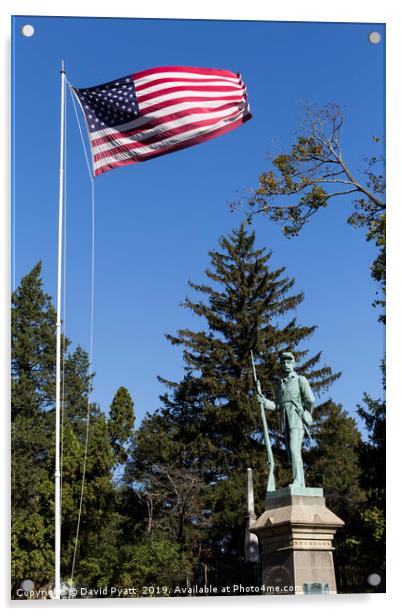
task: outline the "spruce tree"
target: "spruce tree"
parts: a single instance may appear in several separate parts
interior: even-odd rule
[[[229,556],[231,560],[242,555],[245,505],[245,476],[247,467],[253,467],[258,506],[262,505],[266,482],[266,464],[261,424],[250,362],[250,350],[254,351],[258,363],[257,370],[265,394],[273,398],[275,382],[279,375],[278,354],[286,349],[293,352],[298,364],[298,372],[308,377],[314,391],[318,393],[329,387],[340,374],[334,374],[330,367],[321,365],[321,353],[311,356],[303,344],[315,331],[315,326],[299,325],[294,314],[303,299],[303,292],[293,293],[295,280],[285,275],[285,268],[270,268],[271,252],[255,246],[255,235],[243,225],[219,241],[220,249],[209,252],[212,266],[206,270],[207,282],[200,284],[188,283],[196,298],[187,297],[183,305],[203,320],[203,328],[195,331],[186,328],[166,337],[170,342],[183,348],[185,376],[179,383],[160,379],[172,391],[162,396],[163,406],[156,415],[146,417],[136,437],[128,477],[141,477],[141,470],[169,460],[182,468],[196,469],[207,488],[203,511],[208,520],[203,543],[191,545],[200,554],[214,559]],[[277,465],[279,486],[289,479],[289,470],[284,468],[285,455],[277,414],[268,417]]]

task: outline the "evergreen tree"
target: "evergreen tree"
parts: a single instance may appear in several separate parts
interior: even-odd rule
[[[55,358],[56,341],[54,328],[56,320],[56,314],[51,302],[51,298],[43,291],[40,277],[41,271],[41,262],[39,262],[28,275],[22,279],[20,285],[12,295],[11,332],[12,356],[11,360],[12,378],[12,420],[20,414],[32,418],[38,415],[42,409],[46,409],[52,406],[55,395]]]
[[[298,364],[298,371],[308,377],[314,390],[319,392],[328,387],[338,376],[327,366],[320,366],[321,353],[311,357],[306,349],[299,347],[314,333],[315,327],[299,325],[292,315],[304,298],[302,293],[291,294],[295,281],[285,275],[285,268],[269,268],[271,253],[255,247],[255,233],[248,232],[244,224],[228,236],[220,238],[220,250],[210,251],[212,267],[205,272],[211,284],[189,284],[198,297],[193,300],[187,297],[183,305],[204,320],[205,329],[195,331],[184,329],[167,336],[171,343],[182,347],[186,375],[179,383],[161,379],[172,391],[162,397],[163,406],[155,416],[147,416],[137,434],[127,475],[128,480],[141,479],[141,470],[170,462],[181,468],[196,471],[208,489],[204,491],[203,510],[208,520],[202,542],[191,540],[193,528],[189,527],[187,549],[191,549],[204,557],[216,558],[241,556],[243,549],[243,514],[245,506],[244,480],[247,467],[253,467],[257,496],[262,500],[266,483],[266,462],[259,414],[250,362],[250,349],[258,356],[257,370],[266,394],[273,398],[275,382],[279,375],[278,354],[284,350],[293,350]],[[282,437],[279,433],[279,416],[275,413],[268,417],[274,442],[274,454],[278,462],[280,482],[289,478],[289,470],[282,468],[285,458]]]
[[[28,275],[22,279],[20,285],[12,295],[11,332],[12,355],[11,360],[11,482],[12,494],[11,503],[12,525],[12,577],[22,579],[26,577],[37,580],[40,585],[52,577],[51,566],[53,557],[52,532],[46,507],[38,487],[44,485],[48,478],[53,447],[51,418],[45,411],[49,409],[54,398],[55,368],[54,360],[56,347],[54,328],[56,315],[49,296],[43,291],[40,277],[41,267],[40,261]]]
[[[125,445],[129,438],[135,422],[134,405],[131,397],[128,391],[125,387],[119,387],[114,397],[111,405],[108,424],[109,436],[110,442],[114,452],[116,465],[126,462],[127,456]]]
[[[330,400],[316,407],[314,414],[315,421],[310,431],[314,440],[313,444],[305,454],[306,468],[306,479],[309,485],[323,487],[326,499],[327,506],[346,521],[350,519],[359,509],[364,499],[364,493],[361,487],[361,470],[359,452],[362,441],[355,419],[349,416],[341,406]]]
[[[361,457],[361,464],[365,471],[363,478],[363,484],[365,489],[369,491],[371,500],[379,507],[384,510],[385,508],[385,482],[386,448],[385,440],[386,432],[386,410],[385,399],[374,399],[365,392],[363,400],[366,408],[359,404],[357,411],[359,415],[363,420],[368,434],[368,440],[362,444],[360,453]],[[381,368],[383,375],[383,386],[385,391],[385,365],[383,361]]]
[[[92,405],[89,428],[85,478],[80,529],[77,550],[74,582],[75,586],[101,586],[113,581],[114,568],[118,560],[117,542],[120,537],[119,524],[119,516],[116,510],[115,490],[112,479],[113,451],[109,443],[107,422],[103,414],[96,405]],[[70,530],[66,535],[64,554],[65,571],[68,578],[70,574],[73,551],[75,544],[75,535],[78,516],[79,501],[81,490],[84,459],[84,447],[80,446],[77,452],[79,457],[73,465],[74,478],[64,482],[64,499],[71,498],[71,509],[64,506],[65,514],[63,528],[67,529],[69,524]]]
[[[70,424],[73,431],[81,444],[84,444],[86,436],[86,419],[88,411],[88,400],[91,393],[91,380],[95,375],[89,373],[89,360],[87,352],[79,345],[69,354],[65,348],[64,359],[62,366],[62,407],[63,415],[62,420],[65,425]]]
[[[12,297],[12,410],[11,442],[12,500],[12,577],[16,587],[22,579],[31,578],[39,588],[52,588],[54,578],[54,518],[55,386],[56,314],[49,295],[42,290],[41,266],[39,262],[28,275],[24,277]],[[88,447],[81,522],[76,558],[75,584],[91,586],[111,582],[115,579],[119,565],[119,552],[117,546],[122,537],[122,517],[118,510],[117,492],[112,473],[115,462],[115,454],[110,439],[108,422],[97,405],[89,402],[91,378],[87,353],[79,346],[72,352],[68,351],[69,341],[62,336],[63,359],[62,410],[62,547],[61,573],[63,579],[68,580],[71,573],[84,466],[84,455],[87,436],[87,417],[89,413]],[[129,423],[129,418],[119,411],[112,421],[114,433],[118,435],[119,446],[123,446]],[[125,400],[130,397],[126,389]]]
[[[385,494],[386,490],[386,446],[385,442],[386,430],[386,408],[385,399],[374,399],[365,392],[364,397],[365,409],[362,405],[358,405],[358,413],[364,421],[368,435],[368,439],[360,444],[360,463],[364,472],[362,476],[362,485],[366,493],[366,501],[360,513],[360,522],[362,526],[363,537],[361,541],[360,552],[364,554],[364,562],[374,571],[380,572],[383,584],[382,588],[385,592],[385,538],[386,528],[385,524],[386,508]],[[381,367],[384,379],[383,385],[385,390],[385,366],[384,361]]]

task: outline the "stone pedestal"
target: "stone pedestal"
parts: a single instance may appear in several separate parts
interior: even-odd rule
[[[257,535],[262,552],[262,564],[263,570],[262,581],[266,594],[336,594],[336,585],[333,560],[333,539],[337,529],[343,526],[344,522],[326,507],[322,488],[290,487],[267,493],[265,503],[266,509],[249,530]]]

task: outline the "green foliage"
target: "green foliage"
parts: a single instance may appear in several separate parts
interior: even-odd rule
[[[142,591],[143,587],[161,587],[166,586],[170,588],[179,583],[185,583],[187,578],[191,575],[194,563],[187,553],[183,552],[179,544],[162,535],[145,535],[140,542],[129,547],[125,552],[125,559],[120,576],[120,584],[124,587],[137,587],[141,596],[150,596],[149,591]]]
[[[23,278],[19,287],[12,295],[12,305],[11,334],[12,350],[11,465],[11,478],[12,496],[11,503],[12,525],[12,573],[16,576],[28,577],[41,583],[48,578],[53,549],[51,531],[46,504],[38,486],[44,486],[48,480],[52,451],[52,426],[48,412],[54,392],[54,372],[55,338],[54,333],[55,313],[48,295],[43,292],[40,278],[41,266],[39,262],[28,275]]]
[[[348,519],[356,513],[364,499],[364,494],[361,488],[361,473],[359,453],[361,444],[361,436],[355,420],[346,413],[342,407],[330,400],[316,407],[314,414],[315,421],[311,429],[314,443],[305,456],[307,466],[306,475],[309,485],[318,485],[323,487],[328,506],[341,518]]]
[[[361,522],[364,532],[361,549],[363,553],[367,554],[367,559],[373,569],[381,570],[385,569],[385,521],[386,501],[385,497],[386,487],[386,412],[385,399],[374,399],[365,393],[363,398],[365,406],[358,405],[358,413],[365,423],[369,440],[362,442],[360,449],[360,463],[364,471],[362,479],[362,484],[366,494],[366,501],[360,515]],[[385,377],[385,363],[381,367]]]
[[[41,263],[39,262],[28,275],[23,278],[19,287],[12,295],[11,341],[12,345],[12,419],[20,413],[26,416],[35,416],[41,408],[47,408],[51,405],[55,395],[55,384],[54,380],[55,366],[54,360],[55,354],[55,343],[54,326],[56,318],[55,312],[48,295],[43,292],[40,281]]]
[[[114,397],[110,408],[110,412],[108,426],[110,442],[114,452],[116,465],[124,463],[127,458],[127,454],[124,445],[128,440],[134,425],[135,418],[134,411],[134,405],[131,397],[128,391],[125,387],[120,387],[117,391]]]
[[[12,579],[23,579],[28,578],[34,580],[41,586],[54,576],[51,564],[53,560],[53,545],[51,533],[51,529],[46,523],[43,516],[38,513],[30,513],[26,511],[14,513],[12,517],[11,544],[12,553],[11,570]]]
[[[374,506],[370,508],[365,508],[361,513],[361,519],[366,528],[370,531],[370,534],[374,541],[374,542],[378,544],[383,542],[385,535],[385,519],[384,512],[377,507]]]
[[[40,262],[21,282],[12,297],[12,420],[11,431],[12,537],[12,576],[15,583],[24,578],[32,579],[38,588],[51,588],[54,576],[54,468],[55,446],[54,408],[55,386],[56,315],[49,296],[42,289]],[[75,581],[78,585],[84,583],[91,585],[113,579],[120,558],[114,546],[121,538],[122,517],[118,512],[117,498],[112,473],[115,455],[110,439],[108,422],[98,407],[88,402],[91,389],[88,354],[80,347],[69,353],[69,341],[61,338],[64,350],[62,448],[62,579],[70,578],[84,466],[84,453],[87,436],[87,418],[89,414],[88,449],[82,516],[76,559]],[[118,446],[124,448],[124,437],[130,425],[129,417],[118,411],[112,422],[114,432],[118,437]],[[125,389],[125,400],[130,396]]]
[[[374,506],[378,506],[381,510],[385,511],[385,487],[386,465],[386,408],[385,399],[374,399],[365,393],[363,398],[365,406],[359,405],[357,411],[359,415],[364,421],[368,435],[368,441],[361,444],[360,457],[361,464],[365,470],[364,486],[370,494],[370,500]],[[382,371],[385,378],[385,363],[382,363]]]

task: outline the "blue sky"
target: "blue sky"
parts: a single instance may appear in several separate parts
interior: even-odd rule
[[[41,259],[46,290],[55,298],[56,286],[60,63],[64,58],[69,82],[79,87],[92,86],[148,67],[173,64],[223,68],[242,73],[248,92],[253,119],[240,128],[204,144],[140,164],[113,170],[96,179],[96,261],[94,351],[95,389],[93,397],[106,412],[118,386],[127,386],[134,399],[138,419],[159,406],[158,396],[164,391],[155,376],[177,379],[184,373],[181,351],[164,340],[164,333],[173,333],[180,327],[201,328],[201,322],[179,306],[188,291],[187,280],[203,281],[209,250],[217,246],[218,238],[240,223],[242,215],[230,213],[228,204],[257,183],[258,174],[267,167],[266,155],[290,143],[302,101],[307,99],[319,104],[335,100],[345,109],[344,154],[357,173],[364,167],[364,157],[373,151],[372,135],[384,136],[384,44],[371,45],[367,38],[374,24],[342,24],[124,19],[17,17],[14,22],[14,129],[13,277],[15,284]],[[288,275],[296,279],[295,289],[304,291],[305,300],[296,313],[300,323],[319,326],[307,345],[313,353],[322,350],[323,361],[344,374],[328,393],[352,414],[364,391],[376,397],[381,397],[379,364],[384,350],[383,332],[370,305],[376,289],[368,273],[375,251],[365,240],[364,233],[345,224],[352,207],[348,197],[314,217],[299,239],[287,240],[275,225],[261,218],[254,221],[258,245],[273,249],[272,266],[286,266]],[[67,268],[66,336],[88,349],[90,293],[90,184],[72,106],[68,98],[67,147]],[[32,38],[21,37],[20,29],[26,22],[36,27]],[[385,37],[383,25],[374,26]]]

